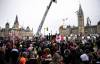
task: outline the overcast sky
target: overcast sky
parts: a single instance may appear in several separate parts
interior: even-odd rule
[[[55,33],[57,31],[58,33],[58,28],[63,24],[63,20],[61,19],[64,19],[69,18],[64,22],[66,26],[67,25],[76,26],[78,25],[77,22],[77,16],[75,12],[79,9],[79,4],[80,2],[84,13],[85,24],[86,26],[86,18],[89,17],[90,17],[92,24],[92,25],[96,25],[97,23],[100,19],[100,0],[79,0],[81,1],[77,0],[57,0],[57,4],[55,3],[53,3],[45,20],[43,27],[42,32],[44,32],[44,28],[46,27],[50,28],[49,29],[48,33],[49,32]],[[50,0],[0,0],[0,26],[3,27],[4,27],[6,22],[9,22],[10,23],[10,27],[12,27],[13,24],[15,19],[16,13],[18,16],[20,27],[22,27],[22,26],[26,28],[27,26],[31,26],[29,27],[34,29],[33,30],[34,34],[36,32],[41,21],[47,6],[49,4]]]

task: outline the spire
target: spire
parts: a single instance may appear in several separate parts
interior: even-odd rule
[[[14,24],[19,24],[18,20],[18,16],[16,15],[15,21]]]
[[[79,15],[83,16],[83,11],[81,5],[82,4],[79,4],[79,8],[78,15]]]
[[[18,16],[16,14],[15,23],[14,21],[14,26],[13,27],[15,28],[19,28]]]

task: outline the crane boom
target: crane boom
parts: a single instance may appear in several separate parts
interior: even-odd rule
[[[52,4],[52,2],[57,2],[55,0],[51,0],[49,4],[49,6],[47,6],[47,8],[45,12],[41,22],[36,33],[37,36],[39,36],[43,25],[48,12]]]

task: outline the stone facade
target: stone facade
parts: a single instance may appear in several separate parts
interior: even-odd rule
[[[69,34],[70,34],[70,30],[71,32],[70,27],[71,26],[67,26],[65,29],[63,26],[64,25],[60,26],[59,30],[60,34],[65,36]]]
[[[15,37],[14,38],[18,37],[17,38],[25,39],[28,38],[32,38],[33,36],[33,30],[30,29],[29,26],[25,29],[22,27],[21,28],[19,27],[18,16],[16,15],[15,21],[13,27],[11,29],[9,24],[8,21],[5,25],[5,28],[1,28],[0,31],[0,37],[6,38],[10,37],[9,38]]]
[[[79,7],[79,11],[77,12],[78,22],[78,26],[76,27],[72,27],[72,26],[64,28],[66,27],[64,27],[62,26],[64,25],[60,26],[59,31],[60,34],[66,36],[72,34],[77,34],[77,35],[81,33],[81,34],[85,35],[94,34],[100,34],[100,21],[96,24],[98,25],[91,25],[91,21],[88,16],[87,21],[87,23],[85,27],[84,24],[84,16],[83,11],[81,7],[81,4]]]
[[[100,24],[96,24],[98,25],[86,26],[84,26],[84,33],[85,35],[94,34],[100,34]],[[79,34],[78,31],[78,27],[74,27],[66,28],[67,29],[63,28],[63,25],[62,28],[59,28],[59,33],[62,35],[66,36],[72,34]]]

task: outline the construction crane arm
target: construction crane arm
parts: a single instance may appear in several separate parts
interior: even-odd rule
[[[49,4],[49,6],[47,6],[47,8],[45,12],[41,22],[36,33],[37,36],[39,36],[43,25],[48,12],[52,4],[52,2],[56,2],[56,0],[51,0]]]

